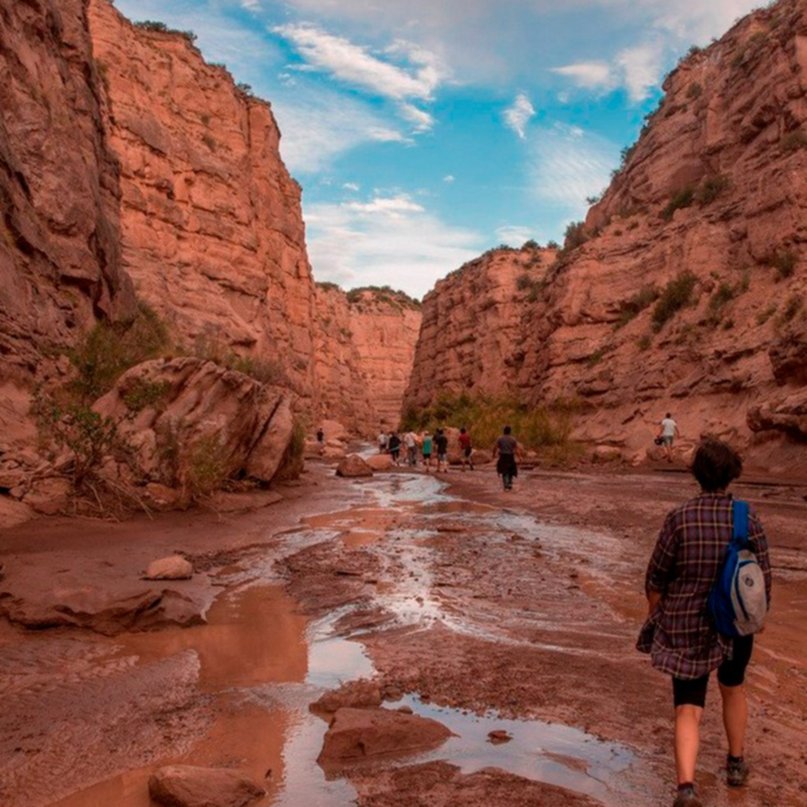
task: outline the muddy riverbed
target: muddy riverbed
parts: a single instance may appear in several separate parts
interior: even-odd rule
[[[434,476],[399,471],[358,482],[336,479],[328,466],[314,464],[281,502],[241,515],[198,512],[115,524],[68,521],[41,522],[0,534],[0,555],[7,578],[0,583],[0,604],[11,614],[37,614],[70,583],[71,601],[131,587],[150,560],[178,550],[193,559],[195,579],[170,584],[178,602],[204,616],[204,624],[170,625],[170,608],[146,630],[114,629],[115,614],[95,629],[62,626],[32,629],[0,620],[0,803],[9,807],[150,807],[147,779],[161,765],[174,762],[238,768],[263,784],[268,794],[256,805],[636,805],[667,805],[673,790],[669,685],[632,646],[644,612],[641,578],[664,512],[695,491],[685,474],[559,474],[527,470],[511,493],[501,492],[491,469]],[[775,570],[774,612],[758,644],[749,678],[751,717],[748,754],[755,771],[747,790],[727,794],[720,773],[724,752],[715,690],[707,703],[699,778],[705,802],[716,807],[798,807],[807,803],[807,644],[803,637],[807,608],[807,488],[798,485],[739,485],[736,492],[754,503],[768,530]],[[374,692],[382,708],[434,718],[454,734],[435,750],[340,766],[318,763],[328,722],[316,702],[351,705],[362,686]],[[507,732],[509,742],[490,742],[491,731]]]

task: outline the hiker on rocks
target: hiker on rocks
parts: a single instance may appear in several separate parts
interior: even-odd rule
[[[674,807],[698,807],[702,804],[695,792],[695,773],[699,740],[699,729],[710,673],[716,669],[722,704],[724,725],[728,741],[727,782],[729,786],[743,786],[750,770],[743,756],[748,708],[744,684],[745,671],[752,654],[753,634],[732,639],[717,633],[707,607],[707,599],[722,567],[727,548],[733,534],[733,500],[726,487],[741,474],[742,460],[728,445],[711,437],[700,444],[693,459],[692,472],[701,487],[701,493],[670,512],[665,519],[646,572],[646,590],[649,612],[637,643],[639,651],[650,653],[653,666],[672,677],[673,702],[675,707],[674,744],[678,789]],[[771,575],[766,537],[758,517],[751,511],[748,517],[748,540],[763,573],[768,602],[770,598]]]
[[[323,444],[324,442],[324,431],[322,427],[319,427],[316,433],[316,438],[318,443]]]
[[[407,453],[407,464],[411,467],[416,467],[417,463],[417,458],[418,436],[411,430],[404,435],[404,443]]]
[[[472,447],[470,435],[465,427],[462,427],[458,438],[462,454],[462,469],[464,472],[467,463],[471,471],[474,469],[473,463],[471,459],[472,453]]]
[[[401,444],[401,440],[397,433],[394,431],[389,435],[388,448],[392,458],[393,463],[397,466],[399,465],[399,457]]]
[[[672,449],[674,438],[680,435],[676,421],[672,419],[671,413],[667,412],[665,417],[660,423],[660,429],[658,437],[661,441],[668,462],[673,463]]]
[[[382,427],[382,429],[378,436],[377,440],[379,453],[383,454],[387,452],[389,438],[385,430]]]
[[[502,479],[503,489],[507,491],[512,490],[513,480],[518,475],[517,458],[519,451],[518,443],[512,435],[512,428],[508,425],[503,428],[503,433],[497,440],[493,449],[493,458],[498,458],[496,467],[497,473]]]
[[[447,455],[448,447],[448,439],[443,429],[439,428],[436,433],[435,438],[435,443],[437,454],[437,467],[436,471],[438,474],[441,470],[444,472],[448,472],[448,459]]]
[[[431,458],[433,447],[433,439],[431,433],[427,431],[424,434],[422,442],[422,455],[424,467],[427,473],[430,472],[431,462]]]

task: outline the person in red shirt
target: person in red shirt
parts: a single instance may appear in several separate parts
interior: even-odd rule
[[[465,470],[466,462],[469,466],[471,471],[474,469],[473,463],[471,458],[472,454],[471,438],[464,426],[460,430],[459,441],[462,452],[462,470]]]

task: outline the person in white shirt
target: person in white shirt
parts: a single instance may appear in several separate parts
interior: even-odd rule
[[[410,467],[415,467],[417,463],[416,451],[418,444],[418,437],[414,432],[410,431],[404,435],[404,442],[407,452],[407,462]]]
[[[672,449],[674,438],[681,435],[680,434],[676,421],[672,419],[671,414],[668,412],[660,424],[660,428],[659,437],[662,442],[668,462],[672,463]]]
[[[378,445],[379,453],[383,454],[386,453],[388,446],[388,436],[385,430],[383,428],[378,437]]]

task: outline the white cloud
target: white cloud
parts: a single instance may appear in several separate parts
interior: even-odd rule
[[[455,178],[453,175],[449,174],[443,177],[443,182],[449,184],[453,183],[455,182]]]
[[[521,139],[525,138],[526,125],[535,114],[535,110],[526,93],[520,93],[516,98],[512,106],[507,109],[504,114],[505,122]]]
[[[638,45],[624,50],[619,53],[616,60],[623,77],[623,81],[632,102],[641,102],[649,96],[653,88],[659,85],[663,69],[662,60],[662,49],[659,42]]]
[[[346,190],[352,192],[357,192],[360,190],[360,186],[356,183],[352,182],[346,182],[341,186]]]
[[[530,178],[535,198],[542,210],[569,218],[583,218],[587,209],[586,197],[600,192],[609,182],[611,169],[618,161],[618,147],[604,139],[572,127],[556,125],[543,131],[531,140],[531,155]]]
[[[251,11],[256,12],[261,10],[261,4],[260,0],[241,0],[241,7],[247,10]]]
[[[610,89],[613,85],[612,68],[606,63],[598,61],[591,62],[579,62],[549,69],[553,73],[570,78],[578,86],[591,89],[598,88]]]
[[[499,242],[510,246],[519,247],[525,242],[534,237],[532,229],[526,226],[514,225],[505,225],[496,229],[495,233]]]
[[[413,124],[416,131],[422,132],[430,130],[434,124],[434,119],[430,114],[408,103],[401,103],[400,110],[404,118]]]
[[[482,239],[474,232],[448,225],[431,212],[402,194],[394,197],[377,197],[364,203],[316,204],[306,210],[307,240],[312,264],[316,279],[336,282],[346,287],[371,284],[389,284],[419,298],[430,290],[438,279],[478,255],[483,247]]]

